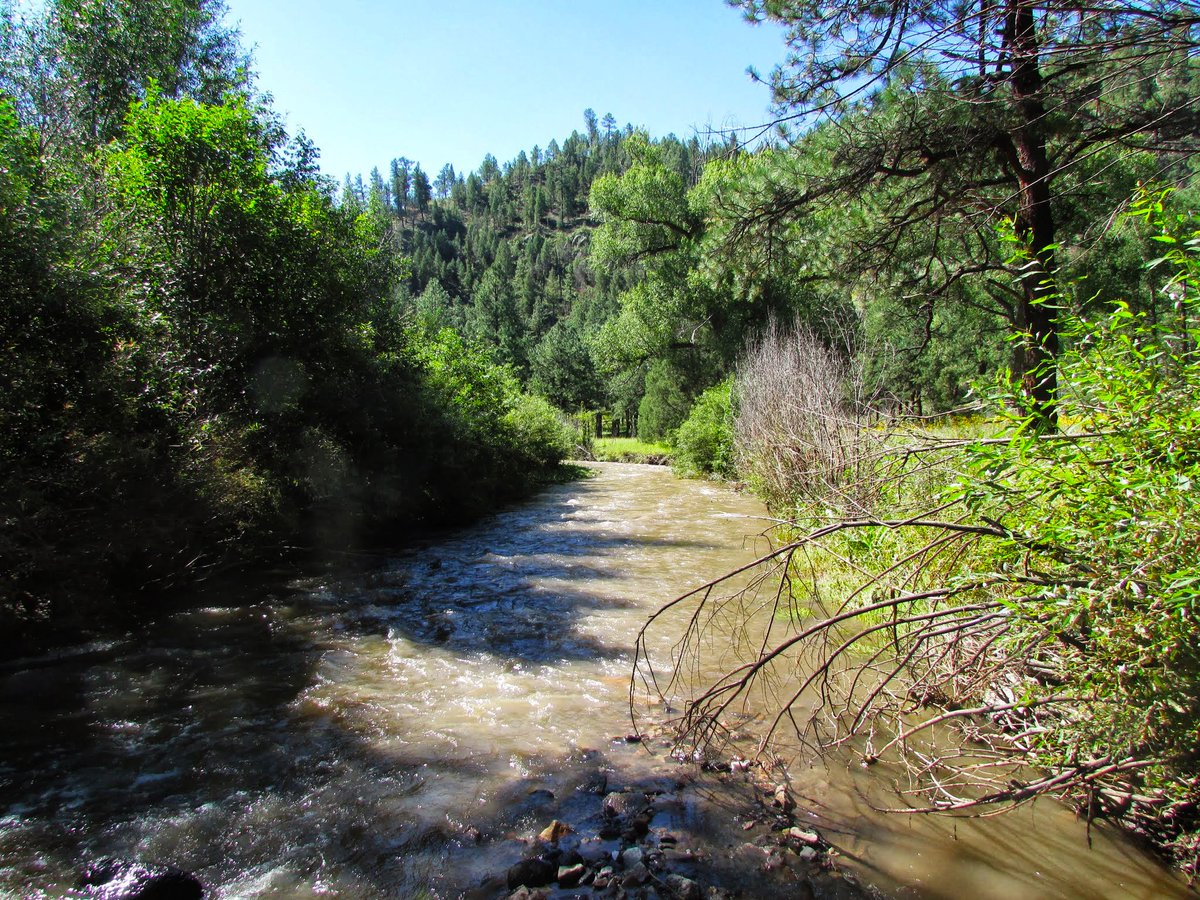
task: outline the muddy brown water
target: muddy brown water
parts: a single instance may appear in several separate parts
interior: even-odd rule
[[[517,860],[550,817],[589,814],[574,788],[602,772],[614,788],[695,773],[695,768],[618,739],[629,733],[627,690],[633,637],[650,612],[682,591],[744,563],[764,549],[765,512],[757,501],[718,485],[677,480],[663,468],[600,463],[591,479],[549,489],[527,504],[363,570],[245,590],[215,589],[200,603],[169,609],[126,640],[6,666],[0,680],[0,896],[68,897],[84,861],[104,856],[174,864],[197,874],[216,898],[456,897]],[[836,764],[798,767],[793,773],[804,816],[837,847],[843,866],[891,895],[918,898],[1149,898],[1194,896],[1154,859],[1104,827],[1087,830],[1067,811],[1046,803],[986,822],[876,815],[886,779]],[[762,860],[741,836],[747,787],[703,775],[694,790],[659,821],[710,858],[729,886],[749,897],[787,893],[759,873]]]

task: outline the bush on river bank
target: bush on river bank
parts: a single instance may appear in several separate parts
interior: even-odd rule
[[[388,531],[467,519],[525,490],[555,468],[571,447],[551,407],[521,393],[513,376],[451,332],[430,333],[405,323],[390,293],[402,262],[377,218],[335,205],[303,141],[288,145],[269,116],[234,95],[217,105],[162,98],[153,92],[131,107],[119,138],[87,155],[49,155],[37,132],[19,122],[13,102],[0,98],[0,290],[4,295],[0,405],[0,622],[11,643],[35,627],[92,626],[198,573],[248,557],[301,552],[315,556],[372,542]]]

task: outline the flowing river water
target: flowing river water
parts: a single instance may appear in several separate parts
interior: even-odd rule
[[[651,611],[681,592],[748,561],[764,548],[765,511],[757,501],[715,484],[675,480],[665,468],[600,463],[593,478],[548,489],[532,501],[465,530],[401,551],[368,569],[231,590],[224,587],[170,606],[128,638],[0,668],[0,896],[69,897],[84,861],[104,856],[174,864],[197,874],[213,897],[456,897],[516,861],[552,816],[585,815],[575,788],[602,773],[610,787],[686,771],[697,787],[664,823],[705,854],[741,896],[814,896],[806,883],[768,883],[740,825],[749,789],[628,741],[627,689],[633,638]],[[1101,826],[1087,829],[1068,812],[1047,804],[985,821],[886,817],[872,812],[873,775],[838,764],[794,770],[796,794],[814,826],[838,849],[841,866],[890,895],[918,898],[1146,898],[1195,896],[1157,861]]]

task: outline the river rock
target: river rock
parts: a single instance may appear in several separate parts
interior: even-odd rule
[[[546,860],[538,857],[522,860],[510,867],[507,873],[507,883],[510,890],[523,886],[533,888],[545,886],[553,883],[557,875],[557,867]]]
[[[790,812],[795,809],[796,805],[795,801],[788,786],[783,783],[775,787],[774,794],[774,803],[785,812]]]
[[[600,825],[597,833],[599,838],[603,840],[612,840],[620,837],[622,833],[622,828],[619,822],[614,819],[609,819]]]
[[[642,864],[644,860],[644,852],[642,848],[636,846],[627,849],[621,853],[620,859],[624,868],[631,869],[638,865]]]
[[[556,880],[561,888],[569,888],[578,885],[586,873],[587,869],[581,862],[570,866],[560,866],[558,870]]]
[[[609,852],[601,845],[597,843],[583,843],[573,853],[569,851],[563,857],[563,864],[573,864],[578,861],[595,868],[599,868],[612,862],[612,858]]]
[[[803,829],[799,827],[791,827],[787,832],[787,837],[797,842],[809,845],[818,845],[822,842],[820,836],[814,831]]]
[[[775,871],[786,868],[786,863],[779,848],[772,847],[765,850],[765,860],[762,865],[762,869],[768,872]]]
[[[560,839],[572,833],[574,831],[568,824],[556,819],[539,834],[540,839],[548,843],[557,844]]]
[[[79,882],[83,895],[94,900],[201,900],[204,891],[200,881],[188,872],[172,867],[108,859],[91,864],[85,871]]]
[[[671,874],[666,877],[665,881],[673,896],[679,900],[702,900],[703,892],[699,884],[691,879],[678,874]]]
[[[646,805],[645,795],[630,792],[611,792],[604,797],[603,804],[603,812],[610,817],[618,817],[623,816],[634,810],[642,808]]]
[[[577,788],[578,792],[602,796],[606,794],[608,783],[608,778],[607,774],[598,770],[587,775]]]
[[[636,887],[640,886],[648,881],[650,877],[649,871],[645,865],[640,862],[627,872],[626,872],[621,881],[622,886],[626,888]]]
[[[647,835],[649,831],[650,824],[653,818],[653,813],[649,811],[643,811],[630,819],[627,827],[622,833],[622,837],[631,842],[633,842]]]

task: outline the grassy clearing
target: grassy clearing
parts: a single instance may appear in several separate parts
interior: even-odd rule
[[[634,438],[624,438],[618,437],[593,439],[591,443],[591,458],[597,461],[626,462],[665,465],[670,463],[672,452],[670,447],[661,443],[644,442]]]

